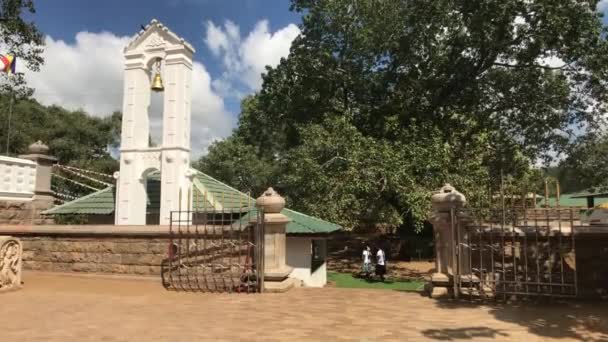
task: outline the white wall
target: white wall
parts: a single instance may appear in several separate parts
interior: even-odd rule
[[[32,161],[25,159],[0,156],[0,199],[5,200],[16,200],[23,201],[32,199],[34,195],[36,178],[36,163]]]
[[[286,261],[287,265],[294,268],[289,277],[301,280],[306,287],[322,287],[327,283],[326,272],[326,263],[324,263],[313,273],[311,273],[312,245],[312,239],[307,237],[298,237],[288,236],[286,239]]]
[[[327,265],[326,259],[327,255],[327,251],[326,238],[321,240],[317,240],[320,244],[321,252],[324,261],[322,265],[321,265],[311,274],[310,283],[313,284],[321,284],[318,286],[324,286],[327,282],[327,269],[326,265]]]

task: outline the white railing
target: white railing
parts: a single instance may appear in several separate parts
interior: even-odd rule
[[[16,158],[4,156],[0,156],[0,199],[5,200],[27,201],[32,199],[34,195],[36,178],[36,163],[26,159]]]

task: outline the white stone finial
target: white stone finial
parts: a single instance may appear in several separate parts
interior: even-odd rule
[[[270,186],[261,196],[256,199],[256,206],[263,209],[265,213],[280,213],[285,206],[285,199],[281,196]]]
[[[435,191],[431,198],[432,205],[434,210],[448,210],[452,208],[459,208],[463,207],[466,203],[466,197],[452,186],[448,183],[447,183],[437,191]]]
[[[43,143],[41,142],[43,141],[39,140],[28,146],[28,152],[31,154],[47,154],[49,150],[49,147]]]

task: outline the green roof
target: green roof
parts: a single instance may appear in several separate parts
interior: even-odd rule
[[[114,185],[66,203],[52,208],[42,212],[44,214],[93,214],[106,215],[114,212],[115,202],[115,190]]]
[[[254,205],[255,199],[199,171],[192,169],[196,173],[193,182],[192,210],[215,210],[249,208]],[[115,187],[111,186],[64,204],[44,211],[43,214],[56,215],[70,214],[109,215],[115,212]],[[287,224],[287,234],[317,234],[330,233],[341,229],[341,226],[289,209],[285,209],[281,212],[292,220]],[[160,173],[157,172],[148,176],[147,188],[148,200],[148,211],[152,213],[159,213],[160,203]],[[252,212],[242,218],[242,220],[248,219]]]
[[[291,219],[286,228],[288,234],[322,234],[331,233],[340,230],[342,227],[336,224],[325,221],[293,210],[285,208],[280,212],[284,215]],[[245,223],[249,222],[252,215],[257,215],[257,209],[252,209],[249,213],[241,218],[241,222]]]
[[[579,198],[596,197],[600,197],[608,198],[608,189],[604,188],[592,188],[573,194],[572,195],[573,198]]]
[[[582,197],[577,194],[564,194],[560,196],[559,201],[559,205],[563,207],[587,207],[587,201],[585,197]],[[556,207],[557,202],[555,197],[549,197],[547,202],[550,207]],[[594,204],[597,205],[608,202],[608,198],[595,198]],[[541,200],[537,202],[537,206],[541,207],[545,205],[545,200]]]

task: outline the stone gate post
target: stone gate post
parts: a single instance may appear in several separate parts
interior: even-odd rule
[[[40,140],[28,146],[28,154],[18,156],[21,158],[36,162],[36,173],[34,197],[34,201],[39,202],[39,209],[45,210],[53,206],[53,195],[51,189],[51,177],[53,164],[57,163],[57,159],[48,155],[49,147],[44,144]]]
[[[30,160],[36,163],[36,173],[34,195],[32,202],[30,219],[33,224],[40,224],[51,223],[52,219],[42,217],[39,213],[54,206],[54,199],[51,187],[52,166],[57,162],[56,158],[48,154],[49,147],[38,140],[38,141],[28,146],[28,154],[20,155],[19,158]]]
[[[272,188],[268,188],[256,201],[256,206],[263,210],[264,216],[264,276],[265,290],[271,292],[283,292],[288,290],[294,286],[293,278],[289,278],[292,268],[286,265],[286,227],[290,220],[289,218],[281,213],[285,205],[285,200]]]
[[[455,271],[453,268],[455,264],[456,252],[456,236],[458,227],[451,221],[456,219],[457,213],[453,212],[452,209],[461,209],[466,203],[466,197],[449,184],[445,184],[442,188],[434,192],[431,199],[432,205],[432,211],[429,220],[433,225],[436,256],[435,263],[435,272],[431,277],[431,297],[436,297],[449,295],[453,287],[453,283]]]

